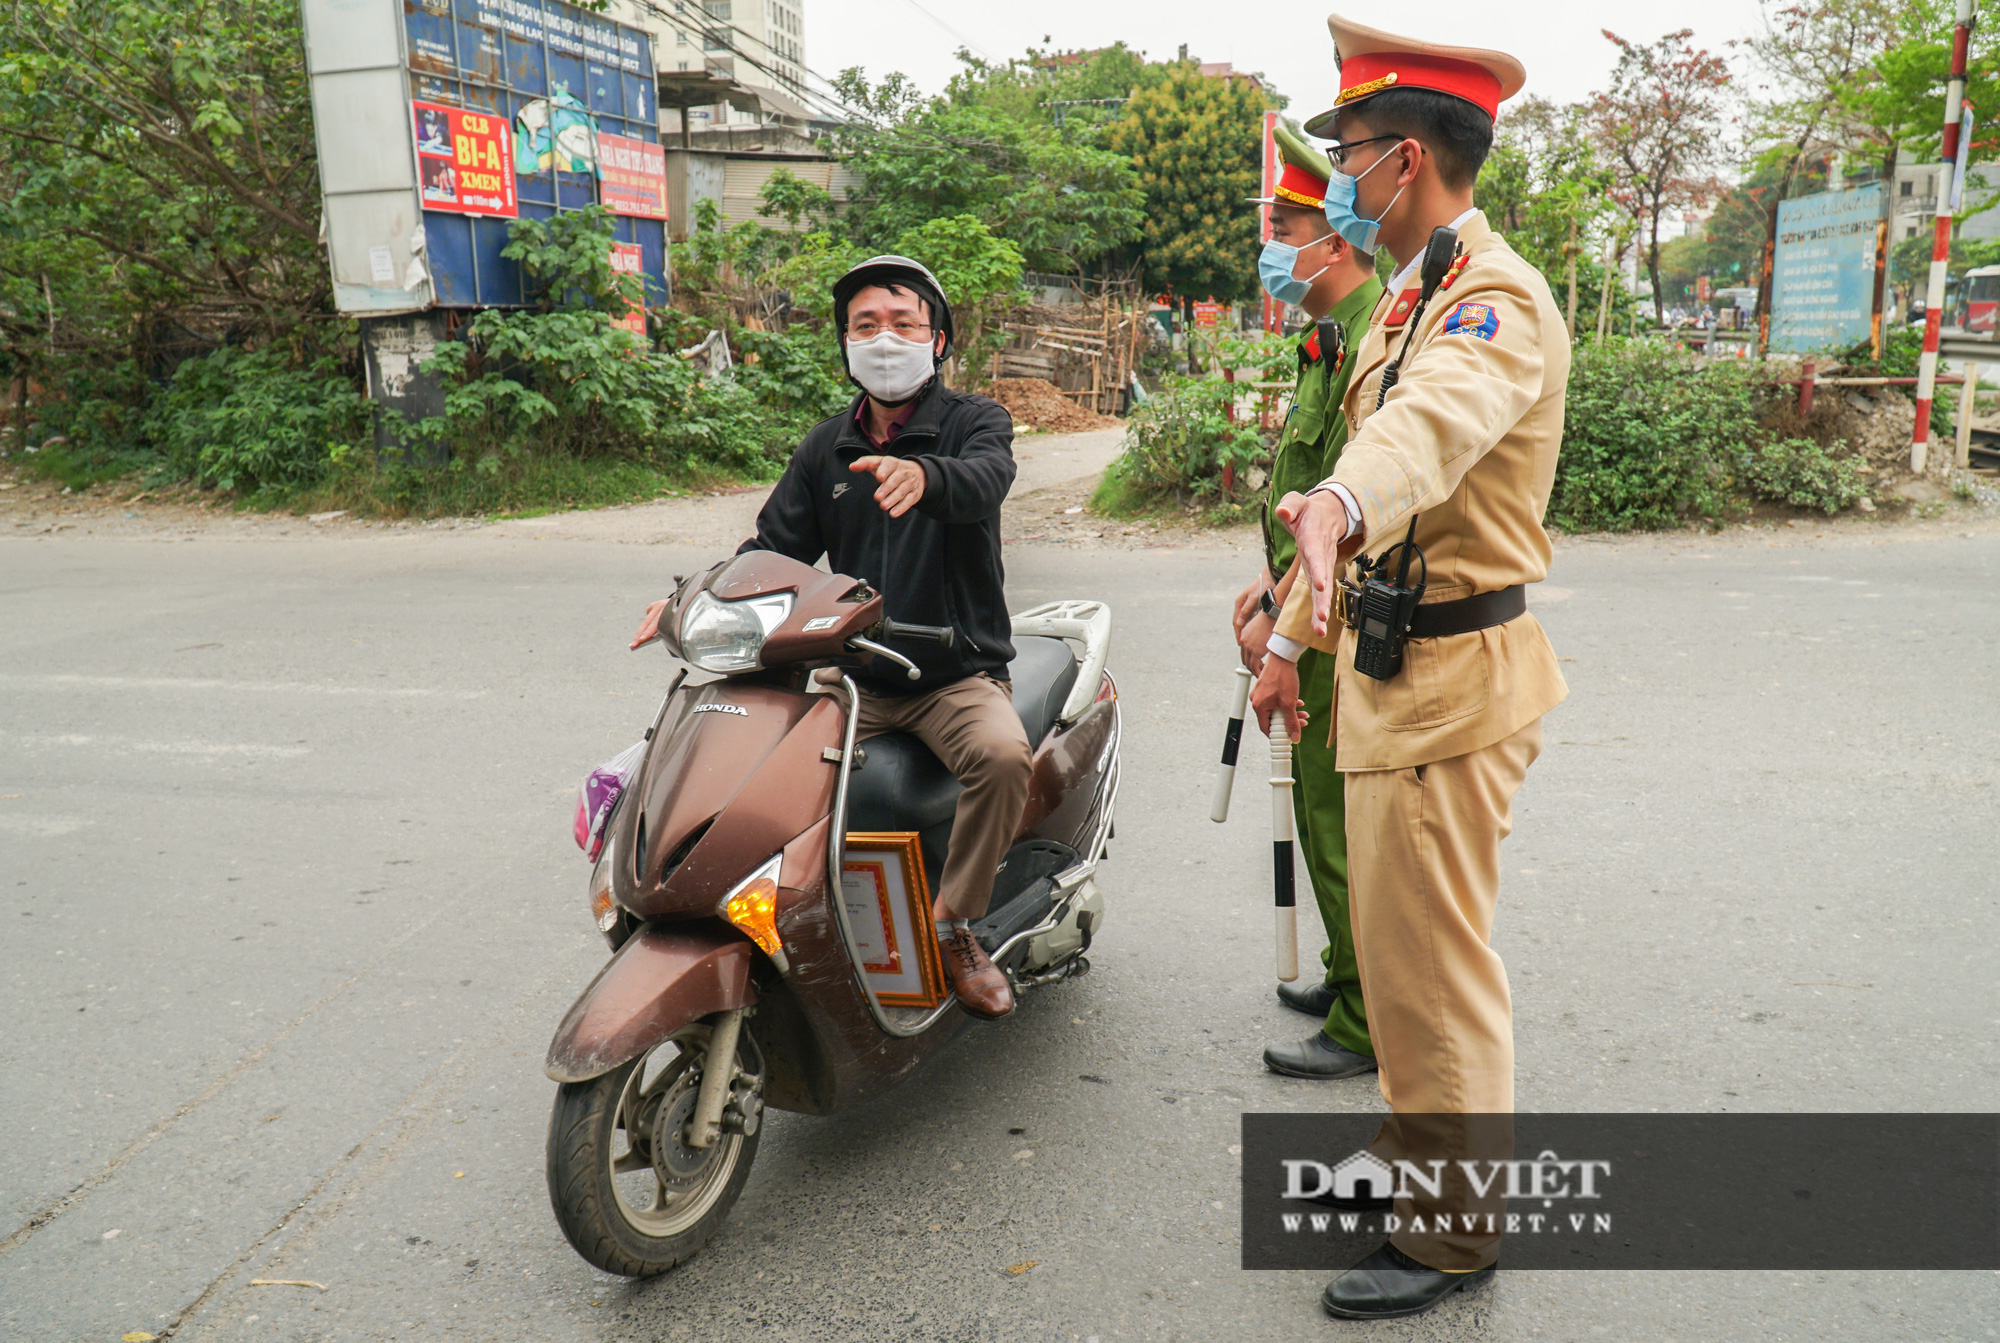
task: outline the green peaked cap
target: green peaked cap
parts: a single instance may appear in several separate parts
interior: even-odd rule
[[[1267,205],[1287,205],[1303,208],[1317,208],[1323,200],[1331,165],[1324,151],[1314,147],[1299,133],[1281,122],[1275,127],[1274,138],[1280,162],[1280,171],[1273,195],[1248,198],[1251,203]],[[1297,196],[1307,196],[1311,199],[1301,200]]]

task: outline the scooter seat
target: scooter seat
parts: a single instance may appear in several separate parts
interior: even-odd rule
[[[933,884],[942,865],[962,785],[921,741],[908,733],[892,732],[867,739],[860,748],[865,763],[850,775],[847,829],[851,832],[919,832]],[[1076,660],[1064,640],[1034,636],[1015,637],[1016,657],[1009,666],[1013,704],[1031,747],[1039,745],[1053,727],[1079,672]]]
[[[1015,657],[1009,666],[1013,704],[1032,748],[1038,746],[1055,724],[1078,676],[1078,662],[1065,640],[1038,636],[1014,636]]]
[[[962,785],[918,738],[905,732],[890,732],[867,739],[858,747],[863,763],[850,776],[848,811],[849,831],[923,831],[952,821]]]

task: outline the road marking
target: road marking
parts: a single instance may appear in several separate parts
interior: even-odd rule
[[[172,741],[152,741],[110,736],[96,736],[78,734],[24,735],[12,738],[18,745],[41,746],[83,747],[116,752],[238,758],[290,758],[308,754],[311,748],[304,746],[285,746],[257,743],[219,743],[194,740]]]
[[[42,675],[0,674],[0,685],[54,689],[85,688],[200,691],[217,690],[258,693],[408,697],[449,697],[468,700],[484,696],[485,690],[450,691],[425,687],[376,687],[323,683],[236,681],[213,678],[90,676],[74,674],[52,674]]]

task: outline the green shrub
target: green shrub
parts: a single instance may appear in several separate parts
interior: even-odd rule
[[[70,360],[44,376],[41,399],[31,409],[26,437],[28,468],[78,490],[156,462],[145,436],[145,405],[152,391],[137,361],[126,359],[105,366]],[[4,435],[10,452],[20,440],[17,430]]]
[[[316,482],[343,454],[362,443],[368,424],[368,404],[332,359],[323,358],[305,367],[290,367],[283,353],[272,350],[249,352],[228,346],[179,365],[168,386],[155,397],[146,417],[146,431],[173,473],[210,487],[241,492],[298,487]]]
[[[1219,380],[1171,376],[1158,392],[1133,410],[1127,422],[1127,437],[1115,466],[1121,491],[1136,504],[1201,504],[1217,502],[1224,464],[1232,464],[1240,474],[1263,458],[1265,450],[1261,437],[1253,425],[1231,422],[1225,413],[1237,389]]]
[[[658,467],[708,466],[763,479],[781,468],[804,428],[838,409],[847,399],[809,334],[739,333],[739,349],[758,356],[756,363],[711,375],[696,369],[673,348],[657,353],[648,341],[612,325],[612,313],[637,299],[636,282],[608,269],[612,219],[597,207],[543,221],[517,220],[505,254],[521,262],[536,308],[482,311],[460,341],[441,343],[426,366],[446,387],[445,413],[410,425],[413,440],[444,442],[452,458],[491,475],[522,454],[554,454],[580,459],[609,456]],[[672,343],[696,334],[686,318],[670,310],[660,316]]]
[[[1569,381],[1564,436],[1547,518],[1565,530],[1624,530],[1671,527],[1691,519],[1719,517],[1730,511],[1731,469],[1758,438],[1758,424],[1770,391],[1761,367],[1734,361],[1705,362],[1664,341],[1613,337],[1601,343],[1577,345]]]
[[[1867,483],[1858,468],[1861,463],[1847,452],[1843,442],[1831,450],[1810,439],[1791,438],[1749,447],[1743,457],[1741,481],[1758,497],[1833,514],[1854,504],[1867,494]]]

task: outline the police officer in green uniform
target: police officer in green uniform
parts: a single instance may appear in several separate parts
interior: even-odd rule
[[[1283,168],[1270,197],[1252,198],[1271,211],[1272,236],[1259,260],[1260,276],[1268,293],[1314,319],[1298,343],[1299,370],[1294,399],[1276,450],[1268,484],[1270,506],[1292,491],[1306,492],[1328,477],[1349,434],[1342,406],[1356,350],[1383,289],[1374,274],[1374,259],[1331,230],[1323,212],[1329,160],[1282,124],[1275,132]],[[1321,1029],[1302,1042],[1272,1046],[1263,1054],[1267,1067],[1286,1075],[1333,1080],[1375,1068],[1349,918],[1343,776],[1335,768],[1334,749],[1323,729],[1304,733],[1294,748],[1294,804],[1299,838],[1328,938],[1321,982],[1278,986],[1281,1003],[1324,1020]],[[1259,671],[1275,617],[1296,575],[1296,543],[1267,509],[1264,529],[1267,561],[1236,603],[1235,626],[1245,665]],[[1331,722],[1334,657],[1308,649],[1299,661],[1300,697],[1311,723]]]

